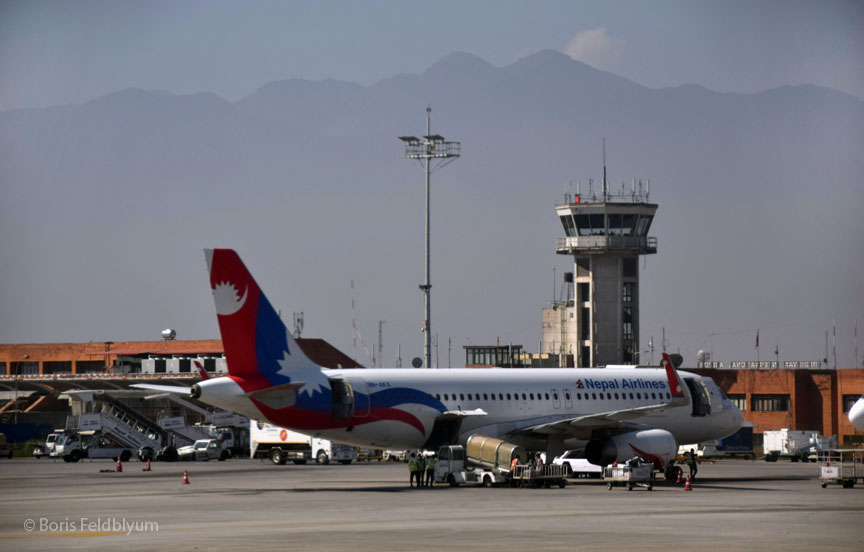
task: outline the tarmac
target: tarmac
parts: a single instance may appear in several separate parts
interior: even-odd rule
[[[731,460],[703,463],[689,493],[679,484],[657,481],[652,491],[616,487],[611,490],[599,479],[571,479],[565,488],[533,489],[436,486],[410,490],[406,464],[296,465],[275,466],[268,461],[234,459],[224,462],[153,463],[149,473],[136,460],[123,465],[123,473],[113,473],[114,462],[101,460],[68,464],[53,459],[0,459],[0,550],[88,549],[197,551],[230,549],[343,551],[390,550],[565,551],[582,550],[864,550],[864,484],[848,490],[836,485],[821,489],[816,464]],[[182,483],[184,469],[188,471],[189,485]]]

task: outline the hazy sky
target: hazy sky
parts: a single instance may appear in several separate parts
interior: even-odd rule
[[[585,62],[652,87],[694,83],[719,91],[753,92],[787,84],[811,83],[838,89],[864,99],[864,1],[721,1],[465,1],[211,1],[57,1],[1,0],[0,5],[0,109],[80,102],[127,87],[168,90],[175,93],[214,92],[232,101],[241,98],[267,82],[293,77],[317,80],[330,78],[368,85],[398,73],[417,73],[452,51],[470,52],[500,67],[542,49],[557,49]]]
[[[99,96],[131,87],[185,94],[210,91],[234,102],[270,82],[291,78],[344,80],[369,85],[400,73],[417,74],[453,51],[465,51],[501,67],[545,49],[559,50],[580,61],[653,88],[695,83],[720,92],[756,92],[784,85],[813,84],[833,88],[864,99],[864,1],[731,0],[601,1],[325,1],[160,1],[68,1],[0,0],[0,110],[85,102]],[[325,337],[352,354],[323,315],[312,315],[313,304],[286,304],[286,308],[306,308],[309,337]],[[105,339],[148,339],[150,335],[111,335],[118,327],[95,319],[79,332]],[[11,243],[28,237],[10,233],[0,243],[0,260],[11,266],[26,266],[29,259],[12,256]],[[740,350],[750,354],[757,322],[717,326],[742,334]],[[32,213],[9,201],[5,218],[52,219],[41,204]],[[10,340],[18,313],[4,312],[0,295],[0,340]],[[691,349],[721,347],[716,328],[703,331]],[[823,316],[816,323],[816,355],[808,352],[794,359],[822,358],[822,332],[830,327]],[[533,318],[524,336],[515,336],[533,352],[539,333]],[[70,340],[44,329],[44,335],[29,335],[27,341]],[[763,324],[764,361],[775,341]],[[0,167],[0,193],[10,189],[11,176]],[[67,227],[63,238],[78,245],[83,239]],[[378,316],[368,302],[364,305],[367,325]],[[837,321],[849,342],[850,316]],[[398,142],[389,161],[402,168]],[[848,290],[860,290],[860,279],[850,274]],[[745,355],[726,353],[717,360],[748,359]],[[525,280],[524,286],[546,286],[548,281]],[[642,346],[658,332],[643,330]],[[76,256],[80,252],[58,246],[61,254]],[[420,343],[416,326],[410,325],[411,339]],[[394,331],[398,321],[388,318],[388,331]],[[374,330],[365,329],[368,342],[374,341]],[[558,189],[543,199],[551,204]],[[112,237],[101,228],[92,234]],[[422,104],[418,110],[418,126],[422,121]],[[117,206],[99,204],[107,212]],[[97,227],[101,221],[82,221]]]

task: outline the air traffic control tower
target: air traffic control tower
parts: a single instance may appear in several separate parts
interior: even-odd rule
[[[569,357],[576,367],[590,367],[614,364],[635,364],[639,362],[639,255],[657,253],[657,239],[648,235],[658,205],[649,203],[650,183],[644,190],[641,182],[634,181],[630,191],[623,186],[613,193],[607,188],[604,169],[604,182],[598,196],[589,180],[589,194],[580,194],[578,186],[575,194],[565,194],[565,203],[556,205],[555,209],[564,229],[565,237],[556,239],[556,253],[574,256],[574,272],[564,276],[576,285],[566,287],[573,296],[564,301],[556,301],[543,311],[543,327],[542,348],[545,352],[559,354],[562,359]]]

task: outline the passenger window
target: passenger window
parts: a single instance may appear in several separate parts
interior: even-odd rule
[[[636,392],[638,393],[636,395],[637,399],[641,400],[641,393]]]
[[[656,400],[656,396],[655,393],[651,393],[651,398]]]
[[[631,391],[631,393],[629,393],[629,397],[632,401],[634,399],[634,395]]]
[[[508,393],[505,395],[507,396],[507,400],[511,400],[511,395],[512,394]]]
[[[605,398],[603,393],[599,393],[601,394],[599,396],[602,401]]]
[[[566,401],[571,401],[571,396],[569,392],[570,391],[565,391],[565,397]]]
[[[545,398],[547,401],[551,399],[550,398],[548,391],[546,394],[545,392]]]
[[[592,394],[592,399],[595,400],[597,399],[596,393],[592,393],[591,396]]]
[[[614,397],[617,401],[619,398],[619,397],[618,393],[616,393],[615,392]]]
[[[530,393],[529,396],[531,400],[534,400],[534,394],[532,393]]]
[[[666,396],[667,400],[671,400],[671,397],[669,393],[667,391]]]
[[[440,402],[441,398],[439,394],[434,395],[436,396],[436,400],[439,400]]]
[[[502,393],[499,393],[499,400],[504,400],[504,397]]]
[[[553,397],[554,401],[559,401],[559,397],[557,393],[558,392],[553,392]]]
[[[522,393],[522,399],[523,401],[527,400],[526,394],[524,393]]]
[[[484,393],[483,396],[484,401],[488,401],[488,397],[487,393]]]
[[[449,397],[447,393],[444,394],[444,399],[445,401],[449,400]]]
[[[464,394],[460,393],[460,400],[463,400],[464,402]]]

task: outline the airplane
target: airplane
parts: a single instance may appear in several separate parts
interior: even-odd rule
[[[549,461],[567,450],[581,449],[590,463],[605,465],[637,456],[654,463],[657,469],[672,470],[679,443],[694,443],[726,437],[739,430],[743,415],[711,378],[678,371],[664,352],[662,367],[609,366],[604,368],[511,369],[325,369],[311,362],[298,346],[235,250],[213,248],[205,253],[229,375],[209,378],[188,388],[138,383],[136,387],[186,394],[206,404],[321,438],[379,449],[436,450],[440,445],[464,443],[472,433],[502,439],[535,451],[544,450]]]
[[[852,406],[849,411],[848,416],[851,423],[856,429],[864,431],[864,396],[861,396]]]

